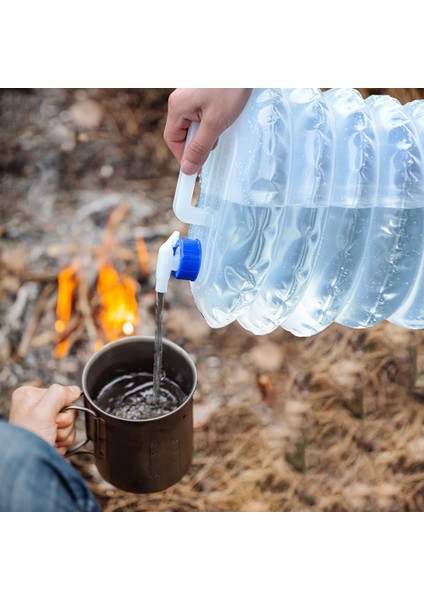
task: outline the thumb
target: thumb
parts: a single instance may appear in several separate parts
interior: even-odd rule
[[[40,413],[42,413],[45,418],[55,416],[65,407],[77,400],[81,392],[79,387],[75,386],[70,386],[66,387],[58,384],[54,384],[48,388],[48,389],[41,400],[39,406]]]
[[[65,402],[65,406],[68,406],[77,401],[80,396],[82,392],[82,391],[79,386],[73,385],[72,386],[68,386],[65,388],[67,392],[67,396]]]
[[[225,130],[217,125],[209,125],[205,123],[205,119],[200,122],[199,128],[196,134],[185,151],[182,159],[181,166],[182,171],[187,175],[192,175],[198,172],[206,161],[212,149],[216,146],[219,136]]]

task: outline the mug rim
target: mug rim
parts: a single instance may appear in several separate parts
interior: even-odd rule
[[[163,344],[166,345],[180,354],[186,359],[193,373],[193,379],[192,388],[183,403],[173,410],[162,415],[145,419],[128,419],[110,414],[102,409],[91,397],[87,392],[87,388],[86,384],[87,374],[92,365],[102,354],[106,354],[111,348],[117,347],[135,342],[145,341],[155,343],[155,336],[131,336],[126,338],[122,338],[113,341],[106,344],[91,356],[83,368],[82,377],[82,388],[84,397],[89,403],[93,407],[108,419],[122,421],[126,423],[146,423],[154,421],[158,421],[174,415],[183,408],[192,398],[197,386],[197,370],[193,360],[186,350],[167,338],[163,337],[162,340]]]

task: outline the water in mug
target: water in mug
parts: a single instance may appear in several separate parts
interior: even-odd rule
[[[186,395],[178,384],[166,377],[161,380],[160,393],[158,399],[153,390],[152,374],[144,372],[126,372],[118,375],[101,388],[96,398],[97,405],[104,411],[117,417],[132,420],[144,420],[159,417],[175,410],[185,401]]]

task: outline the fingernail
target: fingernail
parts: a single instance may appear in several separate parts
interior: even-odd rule
[[[78,395],[81,393],[81,389],[77,386],[69,386],[69,389],[73,394]]]
[[[198,170],[200,166],[186,159],[182,161],[181,167],[182,171],[187,175],[191,175],[196,174]]]

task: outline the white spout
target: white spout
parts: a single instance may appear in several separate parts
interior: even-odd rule
[[[179,239],[180,235],[178,231],[175,231],[159,249],[157,261],[156,274],[156,292],[163,293],[167,291],[169,279],[172,271],[178,269],[179,257],[174,255],[174,248]]]

